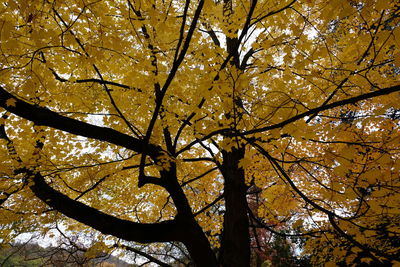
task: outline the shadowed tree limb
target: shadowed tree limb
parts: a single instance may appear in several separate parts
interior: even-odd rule
[[[390,94],[396,92],[400,92],[400,85],[396,85],[394,86],[378,90],[368,93],[360,95],[346,99],[334,102],[330,104],[322,105],[316,108],[311,109],[307,111],[292,117],[279,123],[260,128],[247,131],[238,134],[239,136],[243,136],[247,135],[266,131],[282,127],[290,123],[294,122],[298,120],[318,113],[327,110],[337,107],[356,103],[360,101],[376,97]]]
[[[172,266],[168,264],[159,260],[156,258],[140,250],[130,246],[128,246],[121,244],[115,244],[114,247],[117,248],[121,248],[139,255],[146,258],[147,259],[151,262],[153,262],[163,267],[170,267]]]
[[[35,195],[49,206],[67,216],[93,228],[103,233],[118,237],[128,241],[133,241],[143,243],[177,241],[181,241],[183,238],[184,227],[178,223],[176,219],[153,224],[137,223],[112,216],[72,199],[51,187],[40,173],[30,174],[34,176],[30,188]]]
[[[113,129],[94,125],[67,117],[61,115],[49,109],[30,104],[11,94],[2,87],[0,85],[0,107],[1,107],[16,115],[33,122],[38,125],[46,126],[73,134],[95,139],[124,147],[139,153],[143,153],[155,158],[160,154],[161,148],[155,145],[149,144],[140,139],[127,135]],[[8,101],[12,99],[12,106]]]

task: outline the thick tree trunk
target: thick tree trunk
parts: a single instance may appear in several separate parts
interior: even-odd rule
[[[181,228],[182,234],[181,240],[186,247],[193,261],[197,267],[217,267],[218,264],[216,256],[207,237],[199,225],[194,216],[185,194],[176,177],[176,165],[173,163],[169,170],[160,172],[162,178],[163,178],[165,187],[170,194],[177,209],[178,213],[176,219]]]
[[[221,262],[223,267],[250,267],[250,248],[249,225],[247,210],[247,204],[246,195],[247,187],[245,183],[245,179],[244,170],[238,167],[239,162],[244,156],[244,148],[240,148],[238,149],[234,149],[230,152],[223,152],[223,157],[222,172],[225,180],[224,183],[225,210],[224,221],[224,228],[221,243]]]
[[[207,238],[202,231],[202,229],[198,226],[199,229],[194,233],[188,237],[187,241],[184,243],[196,267],[218,267],[218,263],[215,255],[210,246],[210,244]]]
[[[207,237],[195,219],[191,210],[190,206],[182,189],[179,185],[175,179],[167,186],[176,206],[178,210],[178,214],[176,218],[179,224],[182,225],[183,236],[182,238],[183,242],[187,249],[193,261],[197,267],[217,267],[218,265],[217,259],[211,247],[211,245]]]

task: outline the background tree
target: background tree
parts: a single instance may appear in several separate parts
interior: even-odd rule
[[[363,254],[362,260],[376,264],[398,263],[400,251],[394,240],[399,239],[399,80],[400,55],[399,44],[399,4],[395,1],[365,0],[356,2],[344,0],[292,1],[255,0],[249,1],[221,0],[177,1],[87,0],[13,0],[0,3],[0,61],[1,153],[0,170],[1,240],[8,242],[20,233],[39,230],[45,233],[56,224],[64,225],[70,233],[97,230],[103,234],[93,247],[101,251],[123,240],[144,243],[181,242],[197,266],[250,266],[250,227],[263,227],[274,233],[274,227],[286,228],[288,235],[300,231],[309,236],[309,249],[319,242],[330,244],[320,253],[328,253],[332,257],[314,257],[315,265],[330,259],[331,263],[343,258],[350,263],[356,256],[343,250],[350,244]]]
[[[138,265],[130,264],[115,257],[108,255],[98,255],[98,257],[86,257],[83,251],[79,251],[76,247],[67,247],[63,246],[55,247],[50,246],[45,248],[31,243],[19,243],[4,247],[0,251],[0,265],[6,267],[29,267],[52,266],[62,266],[71,267],[76,266],[89,267],[134,267]]]

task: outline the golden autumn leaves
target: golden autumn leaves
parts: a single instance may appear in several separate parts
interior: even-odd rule
[[[395,247],[385,246],[376,241],[387,233],[398,238],[398,224],[379,226],[382,217],[393,221],[398,216],[399,128],[396,110],[400,109],[398,98],[399,38],[398,13],[394,1],[247,1],[210,1],[177,1],[97,1],[88,3],[72,1],[6,1],[1,4],[0,75],[2,107],[1,114],[14,114],[0,122],[24,164],[34,164],[48,186],[72,200],[124,220],[141,223],[173,221],[182,214],[199,225],[213,248],[225,247],[220,238],[230,219],[224,217],[229,201],[225,193],[230,187],[227,169],[236,168],[236,173],[244,173],[239,179],[246,190],[244,200],[256,199],[257,204],[242,213],[251,214],[267,225],[275,225],[277,231],[322,232],[310,236],[304,254],[340,235],[334,249],[320,250],[314,258],[314,264],[323,264],[327,257],[335,260],[326,264],[392,260],[398,253]],[[22,213],[34,206],[33,194],[26,185],[7,199],[0,213],[22,223],[19,232],[27,231],[30,220]],[[19,177],[5,167],[11,156],[3,139],[0,189],[9,195],[11,181],[18,182]],[[53,223],[60,219],[47,214],[44,205],[33,209],[40,223]],[[232,163],[226,158],[241,149],[246,152]],[[103,249],[98,243],[91,252]],[[247,218],[252,227],[261,226]],[[88,229],[83,223],[75,229]],[[136,187],[142,177],[142,188]]]

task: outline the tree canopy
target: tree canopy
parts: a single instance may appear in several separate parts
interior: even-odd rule
[[[133,242],[144,244],[181,243],[196,266],[250,266],[250,251],[261,251],[270,241],[264,236],[302,236],[307,239],[302,253],[312,253],[311,262],[314,266],[342,264],[400,265],[400,92],[400,4],[396,1],[368,0],[253,0],[249,1],[227,0],[5,0],[0,3],[0,240],[5,245],[22,233],[40,231],[43,235],[56,228],[72,234],[97,232],[92,250],[105,250]],[[149,260],[168,267],[168,262],[149,256]]]

